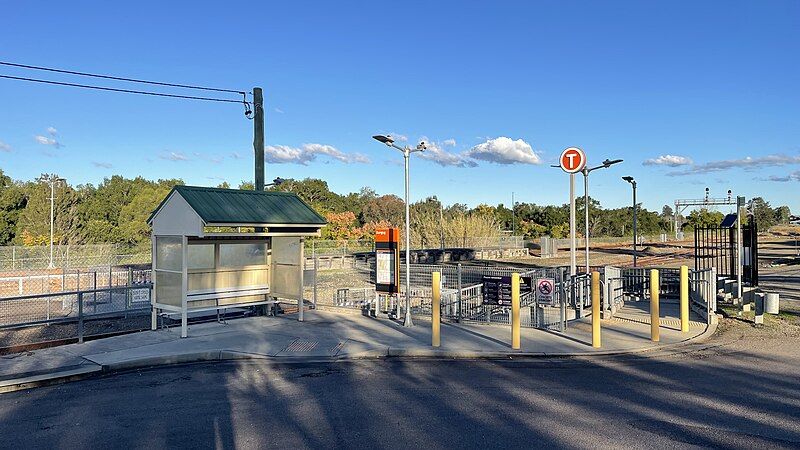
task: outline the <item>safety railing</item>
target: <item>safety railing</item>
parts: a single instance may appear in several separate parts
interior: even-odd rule
[[[659,294],[663,297],[676,297],[679,295],[680,283],[680,268],[674,268],[652,267],[640,268],[625,268],[621,269],[621,275],[624,295],[633,298],[644,298],[649,295],[650,287],[650,273],[651,269],[659,269]]]
[[[701,270],[691,270],[689,273],[690,306],[695,312],[703,317],[708,323],[712,323],[716,317],[715,312],[717,308],[717,275],[715,267]]]

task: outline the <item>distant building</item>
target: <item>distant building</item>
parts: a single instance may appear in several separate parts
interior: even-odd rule
[[[790,224],[795,225],[800,225],[800,216],[790,216],[789,221]]]

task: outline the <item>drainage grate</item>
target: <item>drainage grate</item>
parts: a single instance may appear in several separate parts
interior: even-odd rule
[[[287,346],[285,350],[287,352],[309,352],[313,350],[318,346],[318,342],[299,339],[296,339]]]

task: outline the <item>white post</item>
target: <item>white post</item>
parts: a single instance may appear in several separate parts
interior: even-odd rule
[[[570,177],[570,274],[574,276],[576,273],[576,215],[575,192],[575,174],[571,172]]]
[[[304,320],[304,307],[303,303],[304,285],[303,281],[304,275],[304,241],[305,239],[301,237],[299,240],[299,285],[298,308],[298,321],[303,322]]]
[[[187,296],[188,288],[188,272],[187,268],[188,264],[188,240],[186,236],[181,236],[182,271],[181,288],[181,337],[185,339],[188,335],[188,300]]]
[[[51,191],[50,202],[50,252],[49,263],[48,268],[50,269],[54,268],[53,255],[54,226],[54,187],[55,185],[53,180],[50,180],[50,189]]]
[[[156,283],[157,279],[156,272],[157,267],[156,248],[156,240],[155,236],[151,234],[151,275],[152,289],[150,297],[151,303],[151,330],[157,330],[157,313],[156,304],[157,300],[156,295]]]
[[[736,257],[737,263],[737,297],[741,303],[742,297],[742,277],[743,265],[742,252],[743,254],[741,217],[744,201],[744,197],[737,197],[737,253]]]
[[[584,183],[585,193],[584,197],[585,221],[585,234],[584,238],[585,248],[585,273],[590,274],[589,251],[589,195],[588,188],[589,190],[588,177],[589,173],[588,169],[584,168],[583,172],[584,176]]]
[[[410,310],[410,218],[409,195],[409,160],[410,150],[407,146],[404,151],[405,175],[405,244],[406,262],[405,305],[406,310],[405,314],[404,327],[413,327]]]

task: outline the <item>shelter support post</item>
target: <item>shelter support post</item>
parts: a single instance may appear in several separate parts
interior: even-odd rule
[[[304,302],[303,298],[304,290],[304,283],[303,279],[304,271],[304,264],[305,260],[304,255],[304,246],[305,238],[300,238],[299,247],[299,284],[298,307],[298,321],[304,321]]]
[[[188,240],[186,236],[181,236],[181,260],[182,266],[181,289],[181,338],[186,338],[188,335],[188,282]]]

